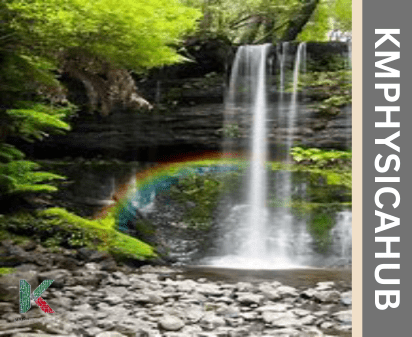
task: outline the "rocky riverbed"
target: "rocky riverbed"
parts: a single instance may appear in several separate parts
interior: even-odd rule
[[[68,258],[69,252],[63,254],[72,264],[56,263],[55,254],[42,252],[51,259],[49,264],[38,265],[28,263],[17,266],[16,273],[0,276],[0,288],[3,298],[0,308],[0,336],[29,337],[65,336],[128,337],[183,337],[298,336],[351,336],[352,314],[351,287],[338,281],[320,282],[311,285],[291,286],[274,279],[247,282],[201,277],[165,266],[119,267],[105,261],[91,262],[94,254],[83,254],[83,260],[74,257]],[[33,291],[44,279],[53,279],[53,283],[42,296],[56,313],[46,315],[33,302],[31,310],[24,314],[19,314],[18,308],[19,294],[18,279],[26,279],[31,285]],[[39,246],[29,255],[36,256]],[[7,249],[18,249],[10,244]],[[21,249],[16,255],[24,255]]]

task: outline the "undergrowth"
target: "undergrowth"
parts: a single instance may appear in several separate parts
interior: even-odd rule
[[[19,213],[11,215],[5,215],[0,218],[0,239],[15,239],[20,242],[23,237],[28,237],[46,247],[51,249],[61,247],[70,248],[74,249],[84,247],[90,249],[108,252],[118,259],[126,258],[145,259],[155,257],[156,255],[152,247],[143,242],[119,232],[115,231],[115,221],[114,217],[110,215],[103,219],[91,220],[80,217],[61,208],[50,208],[50,209],[39,211],[32,213]]]

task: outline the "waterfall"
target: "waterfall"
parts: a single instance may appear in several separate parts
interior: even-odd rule
[[[289,256],[288,238],[292,236],[293,215],[290,212],[290,207],[292,199],[292,175],[290,171],[280,172],[280,179],[278,179],[277,196],[281,201],[284,206],[280,208],[277,216],[278,220],[276,237],[277,237],[276,243],[277,248],[276,250],[277,262],[281,261],[282,265],[287,265],[291,263]],[[297,113],[298,87],[299,73],[302,61],[306,61],[306,52],[305,43],[301,43],[298,47],[296,54],[293,75],[293,92],[287,118],[287,127],[288,131],[286,143],[285,157],[281,159],[288,164],[291,164],[291,159],[289,153],[292,146],[295,123]],[[284,61],[287,55],[287,44],[284,42],[281,60],[281,81],[280,105],[283,106],[284,79],[282,79],[284,75]],[[281,115],[280,117],[285,117]]]
[[[268,182],[265,165],[268,160],[267,129],[268,112],[269,108],[273,110],[273,106],[268,107],[267,98],[267,67],[270,44],[255,46],[243,46],[239,47],[233,64],[229,87],[225,103],[226,111],[225,123],[232,123],[242,118],[242,114],[247,115],[250,126],[250,168],[247,177],[247,196],[243,205],[237,205],[231,209],[230,214],[222,221],[231,229],[222,234],[223,240],[221,252],[224,256],[210,261],[212,265],[228,266],[242,268],[278,268],[296,266],[296,262],[289,257],[289,247],[293,238],[292,231],[293,217],[289,210],[292,190],[290,172],[279,172],[276,176],[276,196],[283,203],[273,218],[270,210],[266,207]],[[297,94],[300,64],[305,51],[304,44],[299,44],[294,71],[294,91],[288,114],[282,111],[285,88],[285,72],[287,55],[289,44],[283,42],[280,56],[280,80],[279,97],[280,105],[277,106],[284,125],[290,130],[287,140],[287,152],[282,161],[288,161],[288,154],[292,140],[294,123],[297,107]]]
[[[286,144],[286,150],[287,162],[290,163],[290,159],[289,152],[292,147],[293,143],[293,139],[295,126],[296,122],[297,106],[298,98],[298,89],[299,73],[302,59],[306,52],[305,43],[300,43],[297,50],[293,74],[293,91],[289,110],[288,119],[288,132]]]
[[[225,96],[225,110],[223,126],[223,134],[224,138],[223,147],[223,152],[226,154],[230,154],[235,151],[233,141],[229,135],[231,130],[233,131],[237,124],[236,113],[238,108],[236,104],[237,100],[238,92],[238,88],[243,84],[243,79],[240,75],[244,68],[245,48],[244,46],[240,46],[235,56],[232,67],[229,83],[229,87]]]
[[[284,86],[285,80],[285,66],[286,58],[288,50],[289,42],[283,42],[282,44],[278,45],[278,57],[280,60],[280,85],[279,89],[280,97],[283,98],[284,90],[285,84]]]
[[[266,170],[269,148],[268,143],[269,127],[274,115],[278,114],[278,126],[287,128],[286,139],[281,140],[285,150],[279,159],[286,164],[293,164],[289,153],[293,143],[298,116],[299,76],[302,71],[306,71],[306,43],[300,43],[297,48],[293,68],[293,92],[290,96],[290,102],[286,102],[287,72],[288,54],[290,46],[287,42],[276,48],[280,76],[278,90],[278,102],[269,100],[270,80],[270,44],[255,46],[242,46],[238,48],[232,68],[225,104],[226,112],[225,121],[226,125],[233,123],[243,124],[243,128],[250,125],[249,136],[249,160],[250,164],[243,187],[246,191],[245,197],[230,204],[221,214],[219,228],[221,233],[215,238],[216,246],[212,248],[212,256],[204,258],[201,262],[214,266],[230,268],[265,269],[295,268],[309,265],[324,259],[316,250],[316,242],[307,227],[307,218],[298,217],[292,212],[291,203],[294,192],[301,200],[305,200],[308,181],[297,182],[292,180],[292,172],[287,170],[273,171]],[[337,238],[334,242],[334,256],[346,256],[348,243],[346,234],[348,219],[345,215],[340,215],[338,221],[339,225],[333,233]],[[269,200],[278,204],[272,208],[265,205]],[[239,142],[235,140],[231,144],[237,146]],[[281,137],[276,135],[279,144]],[[268,192],[274,193],[275,199]]]
[[[351,261],[352,257],[352,213],[349,211],[343,211],[337,214],[336,224],[331,232],[335,254],[346,264]]]
[[[249,202],[251,209],[248,220],[249,224],[250,234],[249,240],[246,241],[246,246],[244,252],[246,256],[260,259],[264,259],[266,254],[265,245],[262,244],[267,236],[266,233],[264,214],[266,199],[266,187],[267,187],[265,166],[267,159],[266,123],[267,115],[266,80],[266,62],[268,49],[271,45],[267,44],[262,46],[252,46],[247,49],[251,59],[251,65],[258,65],[257,69],[252,69],[251,78],[256,79],[256,91],[253,98],[253,122],[251,138],[251,154],[249,190]]]

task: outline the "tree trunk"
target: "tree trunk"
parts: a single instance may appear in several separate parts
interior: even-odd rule
[[[316,8],[320,1],[321,0],[306,0],[305,3],[299,13],[298,13],[292,18],[290,20],[285,31],[285,32],[281,38],[281,41],[290,41],[295,40],[297,36],[302,30],[311,17]]]
[[[113,67],[108,63],[86,55],[84,55],[79,51],[73,56],[68,55],[65,59],[63,64],[62,71],[66,73],[71,77],[75,78],[81,81],[85,87],[88,99],[89,109],[92,112],[97,111],[105,117],[117,106],[121,106],[126,109],[152,109],[152,105],[140,96],[134,81],[128,70]]]

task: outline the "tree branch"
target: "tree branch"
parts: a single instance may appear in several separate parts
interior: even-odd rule
[[[297,36],[302,30],[311,17],[320,1],[321,0],[306,0],[306,4],[302,8],[299,13],[290,20],[286,29],[282,37],[281,36],[281,41],[290,41],[295,40]]]

